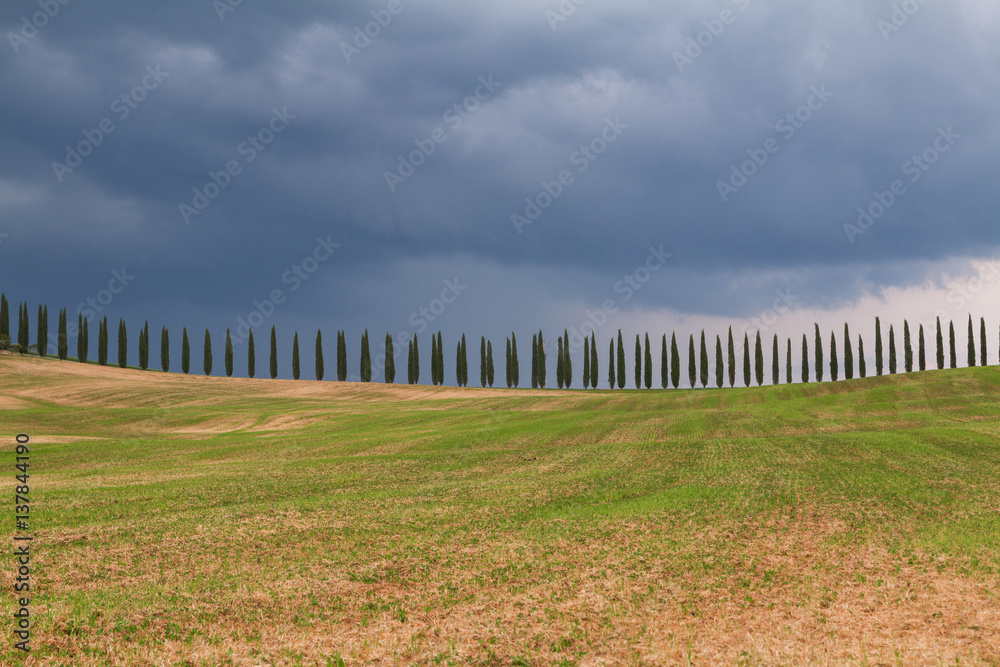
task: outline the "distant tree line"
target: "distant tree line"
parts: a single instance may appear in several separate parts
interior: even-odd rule
[[[767,366],[766,352],[770,354],[770,381],[773,385],[793,383],[793,339],[782,341],[774,334],[767,346],[758,330],[753,340],[745,332],[742,348],[742,364],[737,357],[737,345],[731,326],[726,341],[716,334],[713,347],[705,331],[689,335],[686,369],[690,387],[734,386],[740,374],[745,387],[764,385]],[[946,333],[940,318],[936,318],[932,350],[928,350],[929,335],[921,323],[914,338],[909,321],[903,321],[900,364],[896,328],[890,324],[886,337],[880,317],[874,319],[874,367],[876,376],[928,370],[930,359],[938,370],[958,367],[958,344],[954,322],[949,322]],[[70,331],[66,308],[58,312],[54,351],[49,349],[49,314],[46,304],[37,307],[32,343],[29,304],[18,303],[17,320],[12,323],[7,295],[0,293],[0,350],[68,360],[70,333],[76,334],[76,362],[90,362],[89,320],[79,313],[74,332]],[[853,338],[847,322],[838,343],[837,331],[830,331],[828,348],[818,324],[814,326],[812,348],[807,334],[801,337],[800,382],[823,382],[827,371],[832,382],[868,377],[868,367],[863,336]],[[531,339],[531,388],[547,387],[548,350],[555,348],[556,387],[570,390],[575,382],[571,343],[568,329],[558,336],[554,347],[540,329]],[[683,372],[676,331],[671,333],[669,344],[665,332],[660,338],[659,387],[678,389]],[[654,366],[650,336],[636,334],[632,367],[634,388],[653,388]],[[606,374],[609,389],[625,389],[628,375],[624,338],[621,330],[609,341]],[[988,365],[988,334],[984,317],[977,328],[970,313],[967,324],[967,367]],[[583,338],[582,388],[598,389],[600,374],[599,351],[595,333]],[[512,332],[505,342],[504,381],[508,388],[519,388],[521,381],[516,334]],[[480,338],[479,382],[482,387],[493,387],[496,380],[493,342],[484,336]],[[443,335],[441,331],[431,335],[430,378],[433,386],[445,384],[445,361]],[[454,377],[457,386],[468,387],[470,372],[466,337],[464,333],[456,342]],[[419,384],[421,376],[420,342],[416,334],[406,344],[407,384]],[[336,341],[336,381],[346,382],[350,375],[347,333],[338,330]],[[373,363],[367,329],[360,339],[358,374],[361,382],[373,381]],[[382,363],[384,383],[396,383],[396,348],[392,335],[386,333]],[[109,323],[106,315],[98,321],[96,364],[109,365]],[[148,320],[138,332],[138,369],[148,370],[151,345]],[[124,319],[119,319],[117,337],[117,366],[129,367],[128,330]],[[270,327],[269,376],[277,379],[280,357],[276,327]],[[321,381],[326,377],[322,331],[316,331],[314,378]],[[171,370],[170,336],[166,326],[161,327],[159,371]],[[186,326],[181,332],[181,373],[188,374],[191,369],[191,346]],[[296,380],[302,378],[298,332],[294,330],[291,348],[291,375]],[[230,329],[225,330],[224,371],[227,378],[234,374],[234,350]],[[208,376],[214,371],[211,331],[205,329],[202,370]],[[247,376],[256,377],[256,353],[254,331],[250,329],[247,340]]]

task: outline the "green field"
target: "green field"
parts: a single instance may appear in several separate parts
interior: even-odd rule
[[[834,383],[716,391],[512,391],[189,377],[1,355],[0,402],[8,490],[14,491],[14,434],[31,435],[33,664],[91,665],[344,664],[1000,664],[1000,368],[965,369]],[[14,558],[2,565],[6,622],[0,661],[12,665],[23,659],[12,647]]]

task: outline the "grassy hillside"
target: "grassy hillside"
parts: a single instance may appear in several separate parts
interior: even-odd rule
[[[721,663],[1000,664],[1000,368],[968,369],[817,385],[714,391],[510,391],[189,377],[1,355],[0,418],[9,488],[13,488],[14,434],[30,434],[36,584],[34,658],[38,664],[477,664]],[[7,630],[0,661],[17,659]],[[15,568],[7,558],[2,583],[10,592]]]

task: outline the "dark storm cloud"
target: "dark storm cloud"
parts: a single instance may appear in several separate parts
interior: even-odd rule
[[[150,314],[156,303],[227,326],[283,282],[282,276],[328,235],[343,248],[280,311],[303,320],[321,308],[357,326],[397,327],[458,268],[500,310],[527,327],[557,304],[594,304],[655,245],[673,252],[672,264],[642,295],[643,307],[740,316],[795,276],[804,303],[835,304],[874,286],[924,281],[919,261],[992,253],[1000,238],[994,216],[997,206],[998,13],[989,2],[905,3],[917,9],[894,31],[892,3],[690,2],[473,2],[241,2],[237,7],[205,0],[160,4],[69,1],[35,33],[25,38],[23,19],[41,11],[37,2],[9,2],[0,11],[0,207],[4,282],[16,281],[29,298],[71,302],[97,290],[108,272],[124,263],[137,272],[133,310]],[[907,190],[851,244],[846,228],[899,178]],[[70,172],[52,168],[107,118],[115,128]],[[960,137],[913,181],[903,165],[949,130]],[[263,142],[276,109],[288,122],[269,144]],[[512,216],[530,217],[547,198],[536,220],[518,231]],[[399,169],[422,144],[419,167]],[[209,203],[204,194],[214,175],[220,191]],[[180,210],[208,203],[196,216]],[[232,162],[240,173],[220,176]]]

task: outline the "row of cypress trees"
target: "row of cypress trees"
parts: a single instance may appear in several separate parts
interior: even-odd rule
[[[832,381],[839,381],[841,369],[836,332],[830,334],[828,366],[824,361],[825,344],[819,328],[816,324],[811,357],[807,334],[802,338],[801,382],[823,381],[827,367]],[[909,322],[904,320],[902,338],[902,370],[907,373],[928,368],[928,343],[923,324],[919,326],[915,346]],[[702,330],[698,347],[692,334],[688,346],[688,379],[691,386],[708,387],[711,373],[708,342]],[[742,376],[745,387],[765,382],[764,344],[758,331],[752,346],[748,334],[744,334]],[[715,337],[715,385],[735,387],[737,374],[736,344],[730,327],[726,356],[720,335]],[[863,339],[858,335],[855,349],[849,325],[845,323],[842,339],[844,379],[868,376]],[[666,333],[662,336],[660,355],[660,387],[679,388],[681,368],[676,332],[672,334],[668,350]],[[946,347],[942,322],[937,318],[934,344],[936,368],[945,369],[958,366],[957,342],[954,322],[949,322]],[[653,362],[649,334],[635,337],[634,387],[653,388]],[[623,389],[626,383],[625,344],[620,329],[608,348],[608,387]],[[988,365],[986,319],[980,318],[978,354],[974,322],[970,314],[968,322],[967,366]],[[570,388],[574,379],[568,329],[557,341],[556,378],[558,388]],[[542,330],[532,337],[532,388],[546,387],[546,351]],[[598,350],[594,333],[584,340],[583,388],[598,386]],[[495,377],[492,342],[482,336],[480,354],[480,385],[493,387]],[[516,335],[512,333],[506,342],[506,385],[515,388],[520,384]],[[432,336],[431,375],[433,385],[444,385],[443,339],[440,331]],[[29,310],[26,302],[18,307],[17,346],[22,351],[30,351]],[[464,333],[456,347],[456,378],[458,386],[467,386],[469,377],[466,339]],[[419,342],[416,335],[408,342],[407,383],[418,384],[420,376]],[[48,353],[48,311],[45,305],[38,307],[36,352],[45,357]],[[80,313],[78,317],[77,360],[87,362],[89,354],[89,323]],[[346,333],[337,331],[337,380],[346,381],[348,374]],[[360,378],[364,383],[372,381],[372,363],[367,329],[361,340]],[[886,369],[881,319],[875,318],[875,374],[883,375]],[[109,324],[106,316],[99,321],[97,363],[108,365]],[[67,314],[65,308],[58,313],[57,357],[68,359]],[[392,335],[385,334],[384,382],[395,383],[395,357]],[[770,383],[779,385],[782,381],[780,343],[776,334],[771,345]],[[888,333],[888,372],[895,375],[900,369],[896,330],[890,325]],[[148,320],[139,332],[139,369],[148,370],[150,345]],[[128,338],[125,320],[119,319],[117,360],[119,367],[127,368]],[[9,303],[5,295],[0,295],[0,340],[10,341]],[[325,374],[322,333],[318,330],[315,343],[315,378],[323,381]],[[160,369],[170,371],[169,330],[161,328]],[[203,372],[209,376],[213,369],[211,333],[206,328],[203,352]],[[190,344],[186,327],[182,330],[181,371],[190,373]],[[234,355],[231,334],[227,328],[224,360],[226,376],[233,375]],[[272,379],[278,375],[277,336],[272,326],[269,369]],[[292,377],[301,379],[298,332],[294,332],[292,351]],[[784,382],[792,383],[792,339],[787,339],[785,347]],[[248,374],[252,379],[256,373],[255,347],[252,329],[248,341]]]

